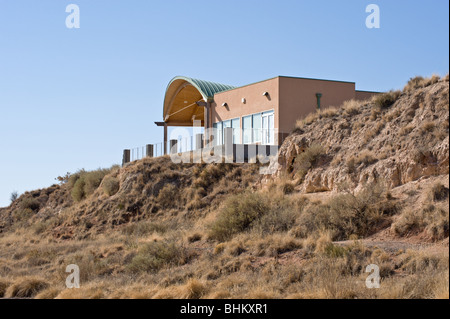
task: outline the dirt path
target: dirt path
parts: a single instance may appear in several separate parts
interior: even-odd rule
[[[385,250],[391,253],[394,253],[400,250],[410,250],[425,251],[428,253],[432,253],[449,255],[449,239],[447,238],[444,240],[436,243],[428,242],[419,236],[413,236],[406,238],[399,238],[392,235],[389,229],[385,229],[374,235],[359,241],[364,244],[364,246],[372,248],[377,247]],[[343,246],[351,245],[355,241],[348,240],[346,241],[339,241],[333,243]]]

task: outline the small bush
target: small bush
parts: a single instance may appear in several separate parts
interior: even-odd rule
[[[393,223],[392,228],[397,235],[406,236],[419,233],[424,231],[429,238],[433,240],[439,240],[449,236],[449,211],[438,208],[433,205],[426,205],[420,209],[414,210],[410,210],[403,212],[399,218]]]
[[[421,134],[425,134],[433,131],[434,130],[436,125],[435,124],[433,121],[426,121],[421,125],[420,130]]]
[[[420,88],[423,88],[436,83],[440,81],[440,76],[436,75],[433,75],[429,78],[425,78],[421,76],[417,76],[413,78],[410,79],[404,88],[405,93],[406,92],[412,92]]]
[[[347,115],[351,116],[359,114],[361,107],[359,102],[355,100],[348,100],[350,101],[345,101],[342,106],[345,115]]]
[[[134,273],[145,272],[155,272],[164,267],[177,265],[181,265],[185,262],[186,256],[183,250],[174,243],[162,242],[151,242],[141,247],[137,255],[132,260],[128,267],[129,270]]]
[[[159,192],[157,199],[158,203],[164,208],[171,208],[176,207],[178,201],[180,196],[179,191],[175,185],[171,184],[166,184]]]
[[[221,241],[225,241],[231,238],[235,234],[239,233],[249,228],[253,223],[256,220],[264,214],[269,208],[266,200],[261,194],[245,192],[247,193],[238,194],[227,199],[217,219],[210,227],[209,237]]]
[[[45,281],[39,278],[31,277],[26,277],[20,279],[12,284],[6,291],[5,298],[29,298],[33,297],[38,293],[43,290],[49,287],[49,284]]]
[[[34,211],[38,211],[40,208],[40,203],[37,199],[33,198],[27,198],[22,201],[20,205],[23,210],[27,210],[28,209]]]
[[[362,237],[369,235],[391,216],[397,212],[398,206],[395,202],[382,199],[383,187],[377,184],[370,186],[366,186],[361,192],[356,195],[349,194],[337,195],[324,204],[313,204],[305,208],[298,221],[298,227],[294,230],[297,236],[306,238],[312,234],[322,231],[328,231],[332,237],[332,240],[343,240],[347,239],[352,235],[356,235]]]
[[[293,193],[295,189],[294,190],[294,185],[290,182],[283,182],[281,186],[281,191],[286,195]]]
[[[277,209],[272,208],[259,219],[254,225],[255,229],[259,231],[262,235],[277,232],[282,232],[287,231],[294,225],[296,217],[295,210],[294,212],[293,207],[281,207]]]
[[[18,209],[13,212],[13,216],[16,221],[23,221],[27,220],[33,216],[34,215],[34,211],[28,208],[24,209]]]
[[[19,196],[17,191],[15,191],[11,193],[10,198],[11,203],[12,203],[17,200],[18,196]]]
[[[324,118],[331,118],[338,114],[339,111],[338,108],[334,107],[329,107],[320,111],[320,115]]]
[[[110,173],[111,169],[101,169],[93,171],[87,172],[82,170],[71,176],[68,181],[69,187],[71,187],[71,194],[73,199],[78,202],[86,198],[92,194],[97,190],[105,176]]]
[[[324,148],[320,144],[312,143],[310,147],[306,149],[295,158],[294,166],[294,170],[298,178],[302,181],[310,169],[316,165],[318,160],[321,156],[325,154]]]
[[[373,102],[377,108],[381,109],[385,109],[388,108],[394,104],[397,100],[400,97],[401,93],[400,91],[390,91],[388,92],[383,94],[375,95],[373,98]]]
[[[311,124],[321,117],[321,116],[320,112],[313,112],[315,113],[310,113],[305,117],[299,120],[297,120],[296,124],[296,128],[298,129],[302,129],[306,126],[310,125]]]
[[[432,187],[430,192],[430,196],[433,201],[441,201],[446,200],[449,196],[449,188],[448,188],[440,183],[435,183]]]
[[[102,187],[106,195],[111,196],[116,194],[119,190],[120,186],[120,182],[118,178],[112,177],[107,177],[103,180],[102,185]]]

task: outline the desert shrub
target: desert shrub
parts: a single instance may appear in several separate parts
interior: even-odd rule
[[[106,195],[111,196],[115,194],[119,191],[120,186],[120,182],[119,179],[114,177],[109,176],[105,178],[102,183],[102,187]]]
[[[404,89],[405,92],[411,92],[420,88],[423,88],[436,83],[440,81],[440,76],[436,75],[432,75],[431,77],[427,78],[425,78],[421,76],[417,76],[413,78],[411,78],[405,86]]]
[[[417,148],[415,148],[412,153],[412,157],[415,162],[418,163],[423,163],[429,158],[433,156],[432,152],[430,150],[423,146]]]
[[[434,130],[436,125],[435,124],[433,121],[426,121],[421,125],[420,130],[419,128],[421,134],[425,134],[433,131]]]
[[[157,198],[158,203],[164,208],[169,208],[176,207],[179,197],[179,189],[173,184],[168,183],[170,184],[163,185],[165,186],[160,190],[158,195]]]
[[[87,172],[83,170],[76,173],[70,177],[68,182],[71,189],[71,194],[72,198],[76,201],[80,201],[86,198],[92,194],[97,190],[105,176],[110,173],[111,169],[98,169],[98,170]]]
[[[13,212],[13,216],[16,221],[24,221],[29,219],[30,218],[34,215],[34,211],[29,208],[24,208],[26,209],[18,209]]]
[[[191,235],[187,238],[190,243],[196,242],[201,240],[202,239],[202,235],[198,233],[195,233]]]
[[[254,224],[254,228],[262,234],[268,234],[276,232],[282,232],[287,231],[295,224],[296,214],[292,206],[287,206],[285,207],[272,208],[258,219]]]
[[[439,240],[449,236],[449,213],[448,209],[444,210],[433,205],[426,205],[420,209],[404,211],[395,222],[391,226],[393,230],[397,235],[406,236],[419,233],[424,231],[429,238],[433,240]]]
[[[300,237],[306,237],[320,231],[329,231],[333,240],[341,240],[348,239],[352,234],[362,238],[372,233],[391,216],[397,212],[399,206],[396,202],[387,200],[382,198],[383,187],[378,185],[367,186],[360,192],[356,195],[348,194],[343,194],[335,196],[329,200],[324,204],[312,204],[304,209],[297,222],[298,226],[295,230],[295,234]]]
[[[302,181],[310,169],[314,167],[321,156],[325,154],[324,148],[320,144],[314,143],[306,149],[295,158],[294,166],[294,170],[297,177]]]
[[[24,210],[30,209],[30,210],[34,211],[38,211],[40,208],[40,203],[37,199],[33,198],[26,198],[21,202],[20,207]]]
[[[76,201],[80,201],[85,198],[86,194],[85,193],[84,186],[85,188],[85,181],[83,178],[79,178],[75,183],[71,193],[72,198]]]
[[[267,201],[261,194],[257,193],[246,192],[244,193],[238,194],[228,198],[225,202],[215,222],[213,222],[210,226],[209,236],[214,239],[222,241],[230,239],[233,235],[243,231],[251,227],[255,220],[262,216],[269,208]]]
[[[303,118],[296,121],[296,129],[302,129],[306,126],[311,124],[321,117],[321,116],[320,112],[312,112],[314,113],[310,113]]]
[[[11,193],[10,198],[11,203],[17,200],[18,196],[19,196],[17,191],[15,191]]]
[[[325,118],[329,118],[333,117],[338,114],[339,111],[338,108],[334,107],[329,107],[320,111],[320,115]]]
[[[434,201],[442,201],[448,198],[449,196],[449,188],[440,183],[435,183],[432,187],[429,194],[430,198]]]
[[[5,295],[6,298],[29,298],[34,297],[38,293],[43,290],[49,287],[49,284],[45,281],[39,278],[31,277],[25,277],[19,279],[15,282],[6,290]]]
[[[294,190],[294,185],[290,182],[283,182],[280,187],[283,194],[285,194],[285,195],[293,193],[295,189]]]
[[[361,107],[359,102],[355,100],[347,100],[349,101],[345,101],[342,106],[345,115],[349,115],[350,116],[359,114]]]
[[[138,254],[133,258],[128,266],[128,270],[134,273],[145,272],[154,272],[159,270],[164,267],[180,265],[184,264],[186,260],[186,254],[184,250],[172,242],[151,242],[142,246],[139,250]]]
[[[400,97],[401,93],[400,91],[389,91],[389,92],[381,94],[375,95],[373,98],[373,102],[376,107],[380,109],[384,109],[388,108],[396,102],[399,97]]]

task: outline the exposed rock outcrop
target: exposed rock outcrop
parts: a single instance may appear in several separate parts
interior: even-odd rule
[[[449,83],[447,78],[426,87],[403,92],[393,105],[387,108],[380,108],[372,101],[348,103],[337,110],[325,111],[311,120],[303,122],[296,131],[285,140],[279,151],[278,169],[274,176],[288,175],[295,179],[297,175],[297,157],[314,143],[322,145],[328,160],[317,161],[298,184],[297,188],[303,192],[310,193],[334,190],[344,187],[355,189],[368,182],[381,181],[392,188],[427,176],[449,174]]]

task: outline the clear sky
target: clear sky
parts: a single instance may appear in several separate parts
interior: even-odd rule
[[[83,168],[94,169],[120,163],[123,149],[162,141],[162,130],[152,123],[162,120],[162,106],[165,89],[172,76],[182,75],[239,86],[280,75],[355,81],[359,90],[386,90],[402,87],[409,78],[416,75],[447,74],[449,69],[449,3],[445,0],[422,1],[402,0],[289,1],[285,0],[230,0],[226,1],[122,0],[0,0],[0,206],[8,206],[11,192],[20,192],[50,186],[57,176]],[[364,10],[371,2],[380,6],[380,29],[368,29],[364,23],[368,14]],[[66,28],[66,6],[73,3],[80,7],[80,29]]]

